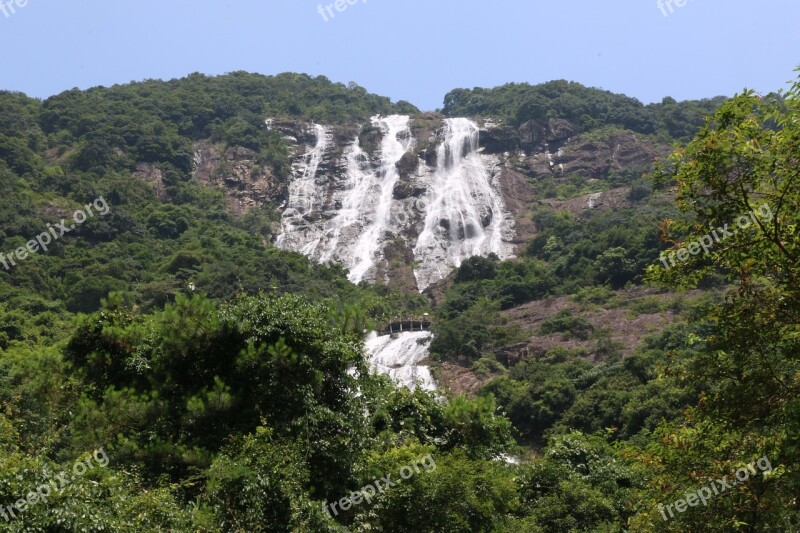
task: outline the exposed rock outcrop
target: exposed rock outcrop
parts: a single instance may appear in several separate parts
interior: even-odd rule
[[[648,169],[657,156],[666,154],[670,148],[666,146],[655,146],[649,142],[641,140],[639,135],[631,132],[618,132],[608,137],[598,138],[592,135],[580,136],[555,146],[549,144],[545,145],[544,150],[532,154],[520,165],[533,179],[550,175],[567,176],[578,174],[590,179],[607,179],[612,172],[626,169],[635,171]]]
[[[220,188],[226,192],[231,210],[237,213],[243,213],[253,207],[264,207],[271,199],[280,194],[281,185],[274,179],[270,168],[258,164],[256,153],[246,148],[232,147],[225,150],[222,145],[210,143],[197,143],[194,148],[194,179],[203,184]]]
[[[202,142],[195,144],[194,177],[199,182],[225,190],[235,213],[272,204],[281,205],[284,215],[278,244],[323,262],[336,261],[359,271],[353,279],[378,281],[409,289],[421,289],[442,279],[459,263],[458,257],[495,250],[508,258],[537,232],[531,215],[541,198],[536,198],[537,181],[543,178],[562,180],[578,175],[589,180],[604,180],[616,172],[647,170],[655,157],[668,153],[670,147],[655,145],[635,134],[620,130],[584,133],[567,120],[530,121],[518,127],[499,121],[483,120],[477,128],[462,121],[459,132],[452,131],[454,122],[437,113],[423,113],[399,126],[386,126],[395,118],[377,118],[367,125],[317,125],[294,120],[268,119],[265,127],[280,134],[290,152],[292,177],[275,176],[270,168],[260,164],[256,153],[245,148]],[[614,208],[627,205],[624,189],[564,201],[553,207],[580,212],[594,208]],[[163,191],[163,177],[159,169],[142,164],[134,175]],[[485,248],[463,246],[482,235],[494,243]],[[450,209],[454,203],[462,206],[455,213],[430,216],[431,210]],[[464,181],[467,176],[483,184],[476,189]],[[462,243],[447,252],[449,240]],[[454,196],[454,189],[465,189]]]
[[[465,119],[444,120],[436,114],[427,114],[413,121],[408,117],[375,117],[369,125],[344,137],[332,126],[313,126],[314,135],[290,135],[298,126],[273,123],[286,137],[298,138],[289,200],[284,211],[283,232],[276,243],[281,247],[301,252],[318,261],[334,261],[349,267],[351,281],[369,280],[421,289],[447,275],[466,257],[493,252],[510,258],[513,238],[513,220],[503,205],[499,182],[501,168],[497,157],[479,153],[477,126]],[[305,145],[298,144],[301,138],[307,140]]]

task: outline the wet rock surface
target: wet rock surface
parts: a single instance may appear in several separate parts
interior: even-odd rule
[[[222,181],[240,210],[277,198],[282,203],[283,221],[277,245],[301,252],[320,262],[338,262],[351,270],[351,280],[386,283],[400,288],[422,290],[444,279],[468,256],[495,253],[508,259],[537,233],[531,216],[538,203],[552,201],[536,197],[537,181],[547,178],[564,181],[577,174],[589,180],[606,180],[617,171],[645,171],[656,157],[668,153],[670,147],[657,145],[631,132],[612,130],[606,133],[581,133],[574,124],[562,119],[526,122],[518,127],[490,120],[447,119],[438,113],[424,113],[414,117],[377,117],[363,126],[322,126],[288,120],[269,120],[267,126],[279,132],[292,149],[292,176],[288,185],[254,166],[253,155],[242,149],[223,154],[200,152],[197,178],[209,180],[222,169],[227,173]],[[568,210],[624,207],[625,190],[591,195],[562,202]]]

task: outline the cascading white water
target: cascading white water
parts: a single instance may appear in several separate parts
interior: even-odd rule
[[[494,253],[503,258],[511,257],[509,247],[504,241],[504,226],[508,221],[502,198],[493,186],[492,180],[478,151],[479,141],[479,128],[473,121],[462,118],[445,120],[443,141],[437,152],[437,168],[428,192],[425,224],[414,249],[414,255],[420,265],[414,271],[420,290],[445,277],[469,257]]]
[[[394,381],[413,389],[418,386],[425,390],[436,390],[436,384],[427,366],[420,365],[420,362],[429,356],[428,343],[421,344],[417,341],[430,337],[430,332],[423,331],[421,332],[406,332],[391,336],[379,336],[374,332],[367,338],[366,347],[371,366],[379,373],[389,375]]]
[[[339,212],[331,221],[330,226],[323,238],[326,242],[325,250],[318,259],[323,262],[338,260],[350,270],[349,279],[355,284],[370,276],[378,260],[389,224],[394,187],[400,177],[396,165],[413,143],[409,127],[410,117],[393,115],[385,118],[373,117],[372,124],[382,130],[383,136],[380,154],[380,166],[376,171],[371,165],[367,154],[361,149],[358,140],[345,152],[347,181]],[[342,235],[347,235],[350,245],[342,245]]]
[[[298,229],[308,222],[304,219],[314,211],[315,202],[323,191],[316,184],[316,178],[319,167],[331,142],[331,137],[327,129],[321,125],[313,124],[316,135],[316,144],[304,156],[298,173],[299,177],[293,180],[289,188],[290,197],[282,218],[282,231],[276,242],[276,247],[292,249],[297,248],[306,255],[313,256],[315,250],[319,243],[318,238],[306,243],[290,242],[298,239]]]
[[[384,131],[381,152],[383,165],[375,177],[377,188],[373,186],[372,193],[376,195],[376,200],[372,222],[362,234],[354,250],[354,260],[350,267],[350,280],[354,283],[359,283],[374,265],[376,261],[376,255],[385,239],[384,234],[387,229],[393,196],[394,187],[400,177],[396,165],[410,147],[413,141],[409,129],[409,116],[391,116],[385,119],[381,119],[377,122]],[[401,134],[405,135],[405,139],[400,139]]]
[[[414,189],[425,191],[424,195],[395,200],[394,189],[401,177],[396,164],[416,145],[410,130],[410,116],[372,117],[372,125],[382,131],[381,145],[377,153],[367,154],[357,138],[343,149],[342,156],[334,161],[331,128],[315,125],[317,141],[294,166],[295,179],[290,186],[290,198],[283,216],[282,232],[276,243],[279,247],[300,252],[321,263],[334,262],[347,267],[351,282],[374,281],[382,271],[386,280],[390,265],[384,262],[384,251],[391,237],[405,239],[413,254],[415,279],[420,292],[445,277],[470,256],[496,253],[503,259],[513,257],[513,221],[502,200],[497,179],[498,157],[479,154],[479,127],[469,119],[446,119],[438,135],[437,164],[433,169],[420,159],[417,171],[406,178]],[[318,176],[323,160],[326,173]]]
[[[364,214],[362,207],[367,199],[369,191],[373,184],[373,174],[370,170],[370,162],[368,156],[360,147],[359,138],[346,149],[344,156],[346,163],[346,180],[344,197],[340,200],[341,205],[338,211],[329,224],[322,238],[325,242],[319,258],[320,262],[325,263],[335,260],[347,264],[347,257],[351,256],[349,248],[346,244],[341,245],[343,233],[354,234],[347,237],[357,237],[357,233],[365,223],[359,222],[364,219]]]

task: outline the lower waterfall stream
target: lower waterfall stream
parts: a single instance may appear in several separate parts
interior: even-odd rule
[[[413,389],[418,386],[425,390],[436,390],[437,387],[428,367],[421,364],[429,355],[429,342],[418,342],[429,338],[432,334],[428,331],[417,331],[380,336],[375,332],[370,333],[366,341],[366,347],[370,366],[379,373],[387,375],[392,378],[395,382]]]

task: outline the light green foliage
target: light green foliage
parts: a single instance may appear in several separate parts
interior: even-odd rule
[[[689,386],[680,387],[658,380],[659,373],[666,365],[669,350],[683,349],[687,337],[699,329],[682,326],[675,326],[647,340],[643,348],[634,355],[622,360],[609,360],[594,364],[586,361],[584,352],[555,347],[536,360],[528,358],[511,368],[506,376],[496,378],[483,387],[483,392],[494,395],[525,443],[543,444],[549,435],[575,429],[591,434],[611,429],[613,439],[631,439],[641,432],[655,429],[663,419],[672,420],[679,416],[682,408],[696,400],[698,392]]]
[[[686,340],[698,350],[692,357],[675,357],[667,371],[679,381],[703,388],[702,400],[688,415],[684,425],[667,425],[641,456],[660,474],[649,488],[650,510],[639,522],[640,527],[671,531],[657,521],[654,499],[666,501],[681,489],[708,477],[730,475],[736,465],[765,454],[774,465],[786,465],[783,474],[746,483],[727,498],[718,498],[713,505],[681,514],[670,528],[690,528],[701,523],[714,525],[708,530],[723,531],[746,526],[760,530],[798,528],[796,503],[786,498],[797,490],[798,382],[798,332],[800,295],[796,281],[799,246],[796,230],[800,204],[798,154],[800,134],[800,83],[785,94],[760,97],[748,91],[725,104],[688,147],[675,152],[661,180],[675,180],[678,190],[678,205],[687,217],[665,224],[666,238],[677,245],[699,239],[713,228],[737,224],[737,218],[766,203],[774,216],[757,219],[756,225],[738,230],[709,254],[700,254],[668,270],[659,264],[650,270],[651,279],[673,286],[694,286],[710,274],[721,275],[732,285],[723,304],[709,309],[710,328]],[[666,496],[662,493],[665,486],[676,489]]]
[[[631,185],[627,206],[575,214],[557,203],[530,206],[538,233],[511,262],[492,256],[465,260],[435,310],[423,294],[399,294],[384,286],[352,285],[342,267],[321,265],[269,246],[281,199],[243,215],[232,215],[223,193],[190,180],[195,142],[252,150],[257,165],[272,176],[279,197],[291,170],[286,142],[263,125],[265,117],[360,125],[375,113],[417,113],[412,105],[369,94],[363,88],[297,74],[268,77],[239,72],[214,78],[197,74],[178,80],[69,91],[43,101],[0,92],[0,251],[10,251],[102,194],[112,210],[87,222],[21,267],[0,271],[0,502],[10,504],[56,473],[102,445],[111,464],[91,471],[5,529],[20,531],[277,531],[553,532],[794,530],[800,527],[797,506],[798,376],[797,192],[800,89],[763,99],[749,92],[722,105],[714,120],[662,169],[663,181],[678,189],[678,207],[642,180],[643,167],[614,170],[600,183],[578,177],[534,184],[541,198]],[[563,81],[532,87],[524,84],[449,93],[445,114],[491,115],[517,125],[563,117],[579,127],[584,140],[602,140],[629,130],[660,143],[689,137],[722,100],[651,104]],[[370,376],[362,351],[363,333],[393,317],[426,313],[434,315],[433,357],[470,365],[485,382],[474,397],[449,398],[398,388],[386,378]],[[658,266],[661,220],[671,217],[663,234],[676,243],[695,239],[766,201],[776,216],[757,231],[742,231],[727,242],[668,271]],[[623,360],[605,324],[594,331],[583,313],[623,307],[632,315],[680,311],[684,319],[660,332]],[[728,495],[665,524],[655,508],[764,454],[776,468],[770,476],[758,476]],[[436,464],[333,519],[321,507],[427,456]],[[618,288],[641,283],[650,264],[650,279],[670,285],[732,288],[721,304],[711,292],[692,301],[646,298],[632,301]],[[515,307],[558,295],[569,295],[584,308],[546,319],[540,331],[521,331],[510,318]],[[496,356],[502,349],[537,333],[593,342],[595,348],[558,347],[531,351],[508,369]],[[156,187],[132,174],[144,162],[162,177]],[[520,466],[505,462],[507,454],[528,458]]]
[[[485,298],[480,298],[465,311],[459,314],[454,312],[452,319],[439,321],[434,328],[435,337],[431,344],[431,352],[446,358],[464,356],[473,359],[478,359],[484,355],[492,355],[496,349],[520,339],[520,331],[515,327],[507,324],[507,320],[500,312],[500,304]]]
[[[534,86],[524,83],[511,83],[492,89],[456,89],[446,94],[444,112],[447,116],[468,116],[483,115],[500,116],[519,124],[532,120],[541,122],[551,118],[567,119],[578,125],[585,131],[611,127],[621,127],[638,133],[657,134],[666,139],[688,139],[703,125],[706,116],[714,111],[725,99],[720,97],[698,101],[677,102],[671,98],[664,98],[661,103],[644,105],[636,99],[602,90],[583,86],[579,83],[558,80]]]
[[[378,496],[372,505],[362,504],[355,509],[352,531],[367,531],[376,527],[389,531],[418,531],[422,533],[448,533],[491,532],[520,510],[513,468],[500,462],[471,460],[462,451],[446,454],[434,454],[435,469],[424,468],[432,463],[426,462],[414,476]],[[411,445],[371,456],[368,463],[370,476],[365,478],[365,483],[373,482],[373,476],[381,477],[390,474],[397,480],[401,468],[428,455],[431,451],[419,446]]]
[[[556,315],[543,321],[540,327],[540,333],[546,335],[556,333],[563,333],[564,338],[568,339],[574,337],[583,340],[588,340],[590,333],[595,329],[587,320],[580,317],[576,317],[568,310],[563,310]]]
[[[38,501],[20,513],[15,509],[16,518],[7,522],[1,518],[3,531],[22,532],[67,531],[115,531],[147,532],[160,529],[183,531],[219,531],[204,527],[201,514],[182,506],[168,489],[144,490],[135,476],[109,467],[103,467],[90,459],[92,466],[82,475],[75,475],[74,464],[92,455],[86,452],[60,464],[48,460],[40,455],[33,456],[16,453],[0,455],[0,503],[8,507],[43,485],[49,485],[50,489],[46,502]],[[55,483],[58,490],[53,489],[51,482]],[[112,453],[108,461],[114,461]]]

